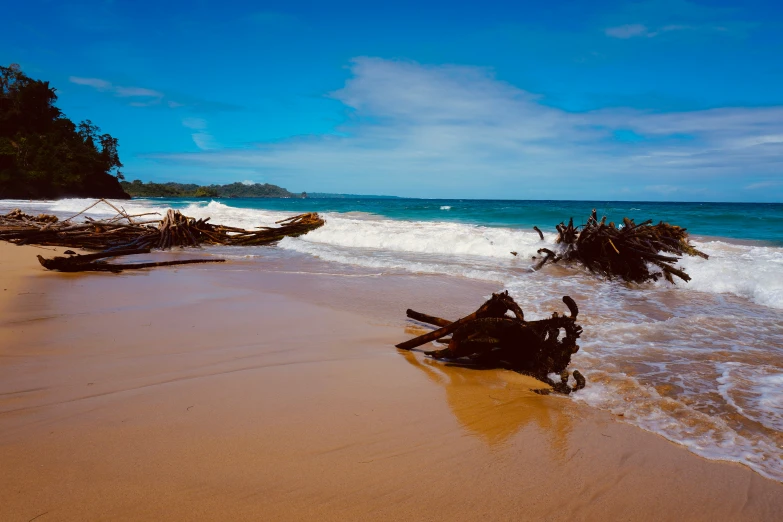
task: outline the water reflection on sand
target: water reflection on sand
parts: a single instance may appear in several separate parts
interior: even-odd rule
[[[503,446],[511,442],[512,437],[524,429],[535,429],[549,440],[553,458],[559,459],[568,454],[568,440],[573,425],[569,415],[552,405],[559,398],[547,397],[536,394],[531,390],[547,387],[543,383],[533,378],[505,370],[479,370],[448,365],[412,352],[404,352],[403,356],[407,362],[423,372],[430,381],[443,388],[448,406],[465,433],[492,447]]]

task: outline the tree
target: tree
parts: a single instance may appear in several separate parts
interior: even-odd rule
[[[118,150],[118,140],[107,134],[100,134],[101,130],[88,119],[76,125],[55,106],[57,99],[56,90],[50,87],[48,82],[32,79],[23,74],[17,64],[6,67],[0,66],[0,198],[53,198],[70,196],[124,198],[130,197],[122,190],[119,180],[123,179]]]
[[[214,197],[218,197],[219,195],[218,191],[212,187],[198,187],[194,193],[194,197],[200,197],[204,198],[209,197],[213,198]]]

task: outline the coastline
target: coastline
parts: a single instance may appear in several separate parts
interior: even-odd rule
[[[480,513],[491,519],[610,519],[769,520],[783,517],[783,485],[737,464],[705,460],[660,437],[618,421],[616,417],[564,398],[538,396],[529,390],[536,382],[510,372],[455,369],[395,350],[392,345],[411,333],[403,312],[412,299],[424,310],[435,309],[450,317],[470,309],[497,285],[468,280],[455,287],[442,276],[406,275],[385,278],[259,270],[257,265],[234,259],[224,266],[205,265],[122,274],[59,274],[42,271],[35,258],[38,249],[0,243],[0,347],[0,461],[5,472],[0,478],[0,519],[25,521],[44,513],[56,520],[172,518],[339,519],[470,520]]]

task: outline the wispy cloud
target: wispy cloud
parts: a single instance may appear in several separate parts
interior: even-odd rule
[[[182,94],[172,93],[165,93],[158,90],[136,86],[124,86],[116,85],[106,79],[71,76],[68,80],[74,84],[90,87],[100,92],[108,93],[118,98],[129,99],[125,102],[130,106],[137,107],[163,106],[173,109],[184,108],[191,112],[202,113],[236,111],[242,108],[236,105],[196,98]]]
[[[112,89],[112,84],[109,82],[101,79],[95,78],[84,78],[72,76],[69,79],[70,82],[75,84],[89,86],[101,91],[107,91]]]
[[[163,98],[164,94],[160,92],[155,90],[138,87],[115,87],[114,91],[118,97],[148,97]]]
[[[117,86],[106,80],[95,78],[85,78],[72,76],[68,79],[71,83],[91,87],[102,92],[109,92],[120,98],[131,98],[134,100],[129,102],[129,106],[144,107],[159,104],[165,95],[161,92],[150,89],[139,87],[135,87]]]
[[[201,118],[190,117],[192,118],[185,118],[182,122],[185,127],[192,129],[201,130],[206,129],[207,125],[206,121]]]
[[[185,118],[181,123],[187,128],[196,131],[191,134],[192,139],[198,148],[205,151],[212,150],[216,148],[214,137],[207,131],[207,122],[201,118]]]
[[[603,31],[606,35],[613,38],[624,39],[640,37],[652,38],[673,32],[686,32],[705,35],[709,34],[742,35],[757,25],[738,19],[738,10],[734,8],[715,7],[698,4],[684,0],[646,0],[646,1],[624,4],[620,10],[608,17],[610,22]]]
[[[618,26],[606,28],[604,32],[608,36],[620,39],[627,39],[637,37],[642,37],[653,38],[660,35],[677,31],[712,32],[725,33],[729,30],[723,26],[693,26],[678,24],[667,25],[651,30],[646,26],[642,24],[627,24]]]
[[[772,188],[779,187],[783,186],[783,180],[769,180],[771,181],[766,181],[754,183],[747,185],[743,188],[747,190],[755,190]]]
[[[352,192],[377,190],[404,195],[450,197],[517,197],[604,198],[623,187],[625,196],[640,198],[698,194],[711,199],[732,199],[749,179],[783,179],[783,142],[771,137],[783,136],[783,107],[727,108],[688,112],[652,113],[629,109],[609,109],[574,114],[543,104],[538,96],[493,78],[490,70],[458,66],[431,66],[372,58],[358,58],[351,64],[352,78],[329,96],[343,103],[351,116],[334,134],[299,138],[238,149],[219,149],[206,152],[154,155],[160,161],[219,169],[252,169],[287,177],[290,188]],[[639,137],[629,141],[616,139],[626,131]],[[189,128],[205,133],[206,126],[192,121]]]
[[[626,24],[605,29],[605,34],[608,36],[621,39],[626,39],[638,36],[648,35],[648,31],[647,27],[641,24]]]

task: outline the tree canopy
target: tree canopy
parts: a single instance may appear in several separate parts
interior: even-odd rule
[[[235,182],[230,184],[202,186],[194,184],[185,184],[172,182],[162,183],[149,182],[145,183],[138,180],[131,182],[122,182],[121,184],[124,190],[133,197],[177,197],[216,198],[298,198],[307,197],[305,193],[296,194],[274,184],[246,183]]]
[[[49,82],[31,79],[22,72],[17,64],[7,67],[0,66],[0,198],[36,199],[70,197],[90,197],[129,198],[118,181],[123,179],[118,151],[118,140],[107,134],[101,134],[101,130],[88,119],[76,125],[55,106],[57,98],[56,89],[50,87]]]

